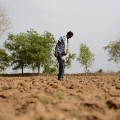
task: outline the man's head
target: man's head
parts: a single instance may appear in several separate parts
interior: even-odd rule
[[[70,38],[73,36],[73,32],[70,31],[66,33],[68,34],[66,35],[68,40]]]

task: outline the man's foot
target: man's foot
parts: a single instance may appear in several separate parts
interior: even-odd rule
[[[59,76],[59,73],[58,76],[58,80],[62,81],[63,80],[63,76]]]
[[[59,78],[57,79],[61,81],[63,79]]]
[[[63,80],[63,77],[59,78],[57,79],[61,81]]]

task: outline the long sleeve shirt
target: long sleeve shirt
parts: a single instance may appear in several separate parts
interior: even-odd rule
[[[57,52],[61,53],[65,52],[67,55],[68,51],[68,41],[66,37],[67,36],[63,36],[61,37],[60,37],[58,41],[59,43],[57,48]]]
[[[59,43],[57,48],[57,52],[61,53],[61,54],[65,53],[66,55],[62,57],[64,60],[65,60],[68,55],[69,50],[68,47],[69,46],[68,41],[66,36],[61,36],[58,41]]]

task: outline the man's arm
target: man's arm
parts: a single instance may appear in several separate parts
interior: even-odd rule
[[[65,41],[65,46],[64,51],[64,55],[67,55],[68,51],[68,44],[66,39]]]
[[[58,49],[58,45],[60,41],[58,39],[58,42],[56,43],[54,56],[57,57],[58,55],[57,51]]]

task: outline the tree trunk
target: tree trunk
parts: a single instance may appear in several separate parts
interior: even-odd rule
[[[87,66],[85,66],[85,74],[87,78]]]
[[[32,73],[36,72],[35,71],[35,66],[32,62]]]
[[[38,67],[38,73],[40,73],[40,64]]]
[[[22,75],[23,73],[23,68],[24,64],[22,64]]]

